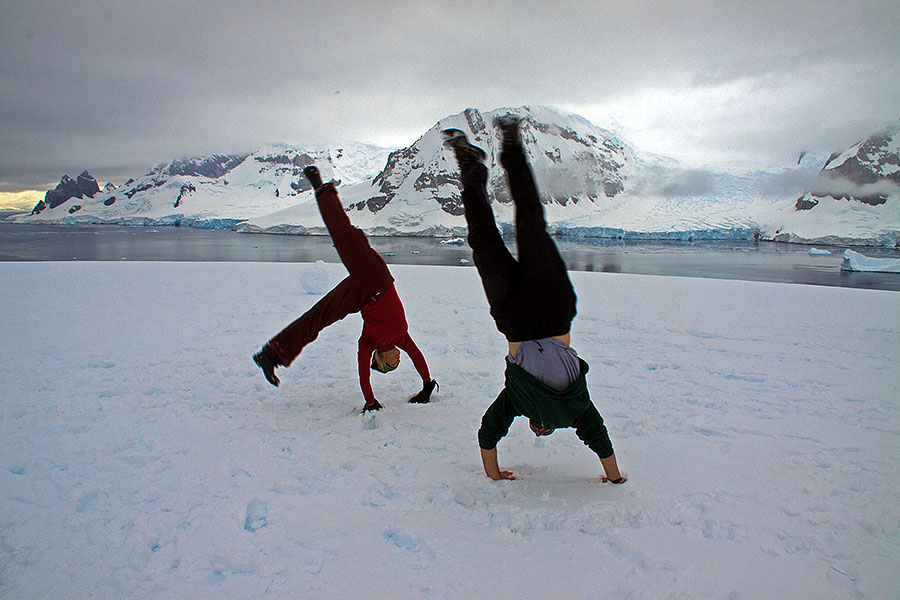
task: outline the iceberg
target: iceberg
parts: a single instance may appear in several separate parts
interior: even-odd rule
[[[900,273],[900,259],[869,257],[857,252],[847,249],[844,253],[841,270],[848,271],[880,272],[884,273]]]

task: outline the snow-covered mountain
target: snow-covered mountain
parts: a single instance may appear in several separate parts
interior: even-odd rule
[[[249,155],[214,155],[176,160],[153,168],[145,175],[116,187],[108,186],[89,194],[74,186],[70,177],[65,176],[56,190],[48,192],[47,198],[36,206],[31,214],[16,219],[21,222],[101,223],[140,225],[179,225],[210,228],[229,228],[251,217],[268,214],[301,201],[311,195],[310,186],[301,172],[304,165],[315,164],[329,177],[350,185],[372,176],[384,163],[391,150],[373,145],[354,143],[324,148],[271,144]],[[78,179],[86,178],[94,179],[85,171]]]
[[[18,217],[21,222],[173,224],[277,233],[326,233],[302,170],[306,164],[317,163],[325,178],[339,180],[341,197],[354,223],[372,235],[460,235],[465,232],[456,162],[451,152],[443,146],[440,131],[452,127],[465,131],[472,142],[487,151],[490,170],[489,190],[500,227],[510,229],[514,214],[499,159],[499,133],[492,125],[494,117],[510,111],[523,117],[522,138],[540,190],[550,228],[559,235],[648,239],[774,239],[798,242],[895,245],[900,241],[900,195],[897,191],[898,161],[896,128],[878,134],[838,155],[807,153],[781,171],[735,174],[683,168],[673,159],[640,152],[615,133],[598,127],[578,115],[544,107],[522,107],[484,112],[471,108],[440,120],[410,146],[392,151],[359,143],[323,149],[275,144],[245,156],[219,155],[176,161],[156,168],[137,180],[68,202],[51,195],[29,215]],[[833,195],[828,203],[821,201],[824,181]]]
[[[900,121],[877,131],[864,140],[857,143],[842,153],[834,153],[828,159],[822,169],[822,177],[817,183],[816,187],[797,200],[796,205],[798,210],[811,210],[824,199],[854,201],[874,206],[885,204],[889,196],[897,192],[897,188],[900,184]]]
[[[806,192],[795,200],[792,212],[780,207],[781,226],[770,237],[777,240],[792,241],[818,241],[830,243],[849,243],[894,246],[900,245],[900,121],[878,129],[868,137],[842,152],[831,154],[817,173],[808,173]],[[767,216],[773,223],[774,213]]]
[[[45,196],[32,210],[32,214],[37,214],[48,208],[53,209],[74,198],[78,199],[93,198],[100,190],[99,185],[86,169],[74,179],[67,175],[62,176],[59,184],[52,190],[48,191]],[[74,204],[68,207],[70,214],[80,209],[80,205]]]
[[[465,231],[457,164],[452,152],[443,145],[441,130],[452,127],[465,131],[472,142],[487,151],[490,169],[489,192],[496,205],[497,219],[501,225],[510,223],[513,213],[504,173],[499,166],[499,132],[491,125],[495,115],[507,113],[507,108],[484,113],[470,107],[461,113],[442,119],[410,146],[391,153],[384,168],[370,181],[341,188],[341,196],[355,224],[373,234],[457,235]],[[578,215],[593,215],[611,199],[621,195],[638,167],[633,149],[612,133],[596,127],[583,118],[540,107],[515,109],[524,118],[521,128],[523,142],[542,194],[550,223],[570,219]],[[246,231],[271,231],[292,224],[309,232],[322,228],[314,203],[302,203],[275,214],[250,219],[237,228]]]
[[[810,152],[780,172],[734,174],[683,168],[671,158],[641,153],[613,132],[599,128],[577,115],[540,107],[522,107],[510,110],[523,117],[522,138],[543,198],[549,226],[556,234],[574,237],[618,237],[629,239],[709,240],[732,239],[777,239],[795,242],[894,245],[900,241],[900,196],[883,207],[856,207],[815,215],[797,213],[795,200],[819,174],[827,155]],[[392,153],[385,168],[369,182],[341,188],[341,196],[355,223],[371,234],[459,235],[464,233],[457,168],[451,152],[443,147],[440,131],[451,126],[465,131],[472,142],[486,150],[491,171],[489,189],[500,229],[511,229],[514,215],[499,159],[499,133],[492,125],[493,117],[511,111],[505,108],[483,113],[471,108],[438,122],[411,146]],[[252,218],[236,226],[241,231],[322,232],[314,203],[306,202],[273,214]]]

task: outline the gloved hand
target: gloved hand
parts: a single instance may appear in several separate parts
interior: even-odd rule
[[[437,388],[439,389],[439,384],[434,380],[423,383],[423,389],[411,398],[409,399],[409,403],[416,403],[421,404],[430,402],[430,398],[433,391]]]

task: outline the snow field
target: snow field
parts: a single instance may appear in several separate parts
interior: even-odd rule
[[[780,284],[572,272],[579,299],[572,344],[592,367],[588,379],[593,400],[607,421],[620,464],[631,480],[622,487],[599,483],[600,462],[568,429],[538,440],[520,418],[499,446],[500,464],[516,472],[516,482],[490,482],[483,475],[475,436],[482,413],[501,388],[505,342],[494,327],[474,268],[392,266],[413,334],[441,386],[431,405],[408,405],[420,383],[408,359],[391,375],[373,374],[375,393],[387,409],[364,418],[355,369],[355,345],[362,323],[354,314],[326,329],[289,369],[279,369],[281,388],[270,387],[250,359],[251,352],[316,301],[343,273],[341,265],[246,263],[0,263],[3,372],[0,387],[0,598],[298,598],[463,598],[476,596],[598,598],[892,598],[900,596],[900,479],[900,294],[886,292]]]

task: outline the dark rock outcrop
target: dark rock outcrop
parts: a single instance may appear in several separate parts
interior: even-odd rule
[[[72,198],[77,198],[82,199],[86,197],[92,197],[98,193],[100,189],[94,177],[86,170],[73,179],[67,174],[62,177],[58,185],[52,190],[48,190],[43,200],[39,202],[33,209],[31,214],[37,214],[48,208],[52,209],[63,204]]]
[[[95,178],[86,170],[77,176],[76,181],[78,187],[84,196],[93,198],[101,190]]]
[[[181,186],[180,192],[173,206],[174,208],[178,208],[181,204],[182,200],[185,195],[196,191],[196,187],[191,183],[186,183]]]

